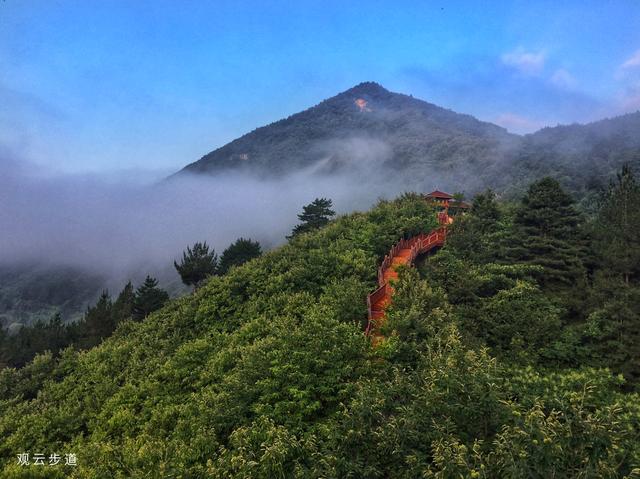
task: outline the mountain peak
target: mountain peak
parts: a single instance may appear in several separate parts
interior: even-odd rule
[[[390,92],[378,83],[370,81],[362,82],[349,89],[344,92],[345,94],[368,95],[374,96],[382,94],[389,94]]]
[[[351,101],[363,101],[361,100],[370,101],[384,101],[398,95],[392,92],[391,92],[376,82],[369,81],[360,83],[332,98],[340,100],[347,98]]]

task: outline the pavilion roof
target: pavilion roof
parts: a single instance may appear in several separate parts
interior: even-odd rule
[[[453,196],[447,193],[437,190],[434,191],[425,195],[428,197],[440,199],[453,199]]]

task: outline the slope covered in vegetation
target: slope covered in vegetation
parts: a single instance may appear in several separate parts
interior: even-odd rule
[[[489,200],[477,204],[452,245],[424,264],[421,278],[415,269],[403,272],[386,325],[388,340],[373,350],[363,332],[366,294],[374,287],[379,259],[400,236],[430,231],[436,226],[434,211],[417,195],[406,195],[393,202],[381,202],[371,211],[342,217],[319,230],[295,236],[289,244],[211,280],[191,296],[176,300],[141,322],[124,322],[104,344],[85,352],[66,351],[58,360],[43,354],[23,369],[0,371],[0,454],[3,477],[141,478],[146,477],[311,477],[576,477],[616,477],[633,474],[640,463],[640,401],[635,393],[623,391],[623,380],[606,369],[574,367],[562,357],[544,352],[558,332],[567,330],[561,310],[568,300],[539,287],[541,266],[514,257],[518,238],[509,234],[515,221]],[[20,453],[77,453],[78,466],[17,466],[16,455]],[[491,256],[492,230],[506,242],[503,259]],[[466,260],[465,231],[473,230],[479,242]],[[479,332],[467,326],[475,315],[484,322]],[[527,347],[530,331],[538,331],[532,347]]]
[[[608,180],[616,174],[625,163],[637,170],[640,166],[640,112],[636,112],[587,124],[575,124],[544,128],[532,134],[522,137],[520,144],[512,159],[510,169],[501,182],[496,182],[495,187],[507,191],[515,192],[526,189],[527,183],[548,175],[555,177],[578,198],[592,196],[600,190],[606,189]]]
[[[301,112],[257,129],[211,152],[184,168],[184,172],[213,174],[227,170],[244,171],[265,177],[278,176],[304,168],[323,165],[324,172],[335,171],[358,162],[375,163],[373,156],[379,155],[378,160],[386,161],[398,171],[411,172],[418,168],[426,170],[438,167],[443,175],[447,168],[462,174],[464,170],[480,165],[484,168],[494,163],[497,157],[502,157],[503,147],[518,139],[499,126],[478,120],[469,115],[460,114],[407,95],[391,92],[374,82],[364,82]]]

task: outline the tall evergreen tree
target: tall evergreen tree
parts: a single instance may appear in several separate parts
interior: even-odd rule
[[[515,214],[513,235],[508,241],[507,254],[509,258],[518,262],[540,266],[545,270],[540,279],[542,285],[550,288],[565,287],[581,281],[586,277],[583,262],[586,244],[581,229],[581,216],[576,209],[572,197],[566,193],[555,179],[547,177],[532,184],[523,198]]]
[[[640,188],[629,166],[625,165],[601,200],[601,206],[593,223],[594,247],[597,258],[597,267],[594,276],[594,282],[589,301],[594,305],[594,311],[588,316],[585,338],[588,359],[593,365],[610,367],[614,372],[622,373],[631,383],[637,385],[640,381],[640,285],[636,284],[640,274]]]
[[[134,304],[135,295],[132,283],[129,281],[122,290],[113,304],[112,312],[113,320],[113,324],[116,325],[120,322],[131,317]]]
[[[197,242],[191,247],[187,247],[187,250],[183,252],[183,257],[180,264],[174,261],[174,266],[180,275],[183,282],[189,286],[193,285],[195,290],[201,285],[206,278],[216,273],[218,258],[214,250],[209,251],[209,247],[206,242]]]
[[[601,297],[602,305],[590,314],[587,321],[585,339],[590,363],[599,367],[608,367],[617,373],[622,373],[629,382],[637,386],[640,380],[640,287],[626,287],[621,279],[612,284],[605,279],[608,284],[601,288],[596,288],[595,294]],[[601,294],[607,289],[607,294]]]
[[[81,347],[89,348],[99,344],[102,339],[110,335],[115,328],[114,319],[112,315],[112,301],[108,291],[104,290],[95,305],[88,308],[83,320],[84,321],[83,336]]]
[[[226,274],[231,267],[240,265],[252,259],[260,256],[262,252],[259,242],[249,239],[239,238],[232,244],[228,248],[224,250],[220,258],[218,269],[218,274]]]
[[[456,250],[456,254],[465,259],[481,263],[493,260],[498,255],[499,239],[504,231],[497,225],[503,216],[497,203],[495,194],[491,189],[474,196],[470,212],[457,218],[451,227],[447,242],[447,247]]]
[[[632,277],[637,277],[640,272],[640,185],[636,180],[629,166],[624,164],[621,172],[617,175],[617,181],[611,184],[597,216],[595,232],[596,240],[596,247],[602,266],[613,274],[618,275],[628,285]]]
[[[47,343],[46,349],[55,354],[69,344],[69,340],[66,327],[62,320],[62,315],[58,312],[54,314],[54,315],[47,326],[46,339]]]
[[[10,353],[10,340],[9,336],[4,328],[0,324],[0,370],[6,367],[10,367],[12,365]]]
[[[133,315],[134,319],[143,319],[153,312],[161,308],[169,299],[168,293],[162,289],[158,287],[158,280],[148,275],[142,285],[138,287],[134,295],[133,310]]]
[[[313,202],[303,207],[303,212],[297,216],[301,222],[303,222],[294,227],[292,234],[287,238],[291,238],[299,234],[314,230],[326,225],[333,216],[335,216],[335,211],[331,210],[333,200],[325,198],[316,198]]]

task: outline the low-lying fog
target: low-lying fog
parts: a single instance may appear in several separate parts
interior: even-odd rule
[[[215,176],[177,175],[166,181],[158,172],[134,172],[114,174],[57,175],[41,173],[35,166],[0,157],[0,265],[33,262],[49,266],[62,265],[74,266],[117,280],[114,284],[122,284],[128,277],[159,273],[171,267],[173,260],[179,258],[185,246],[205,240],[219,253],[239,236],[259,240],[265,250],[281,244],[296,223],[301,207],[319,197],[330,197],[338,214],[368,208],[380,197],[392,197],[410,188],[376,169],[387,154],[382,147],[376,151],[365,151],[366,158],[357,158],[349,168],[331,176],[319,172],[319,167],[269,180],[229,173]],[[439,185],[429,177],[423,179],[425,190]]]

